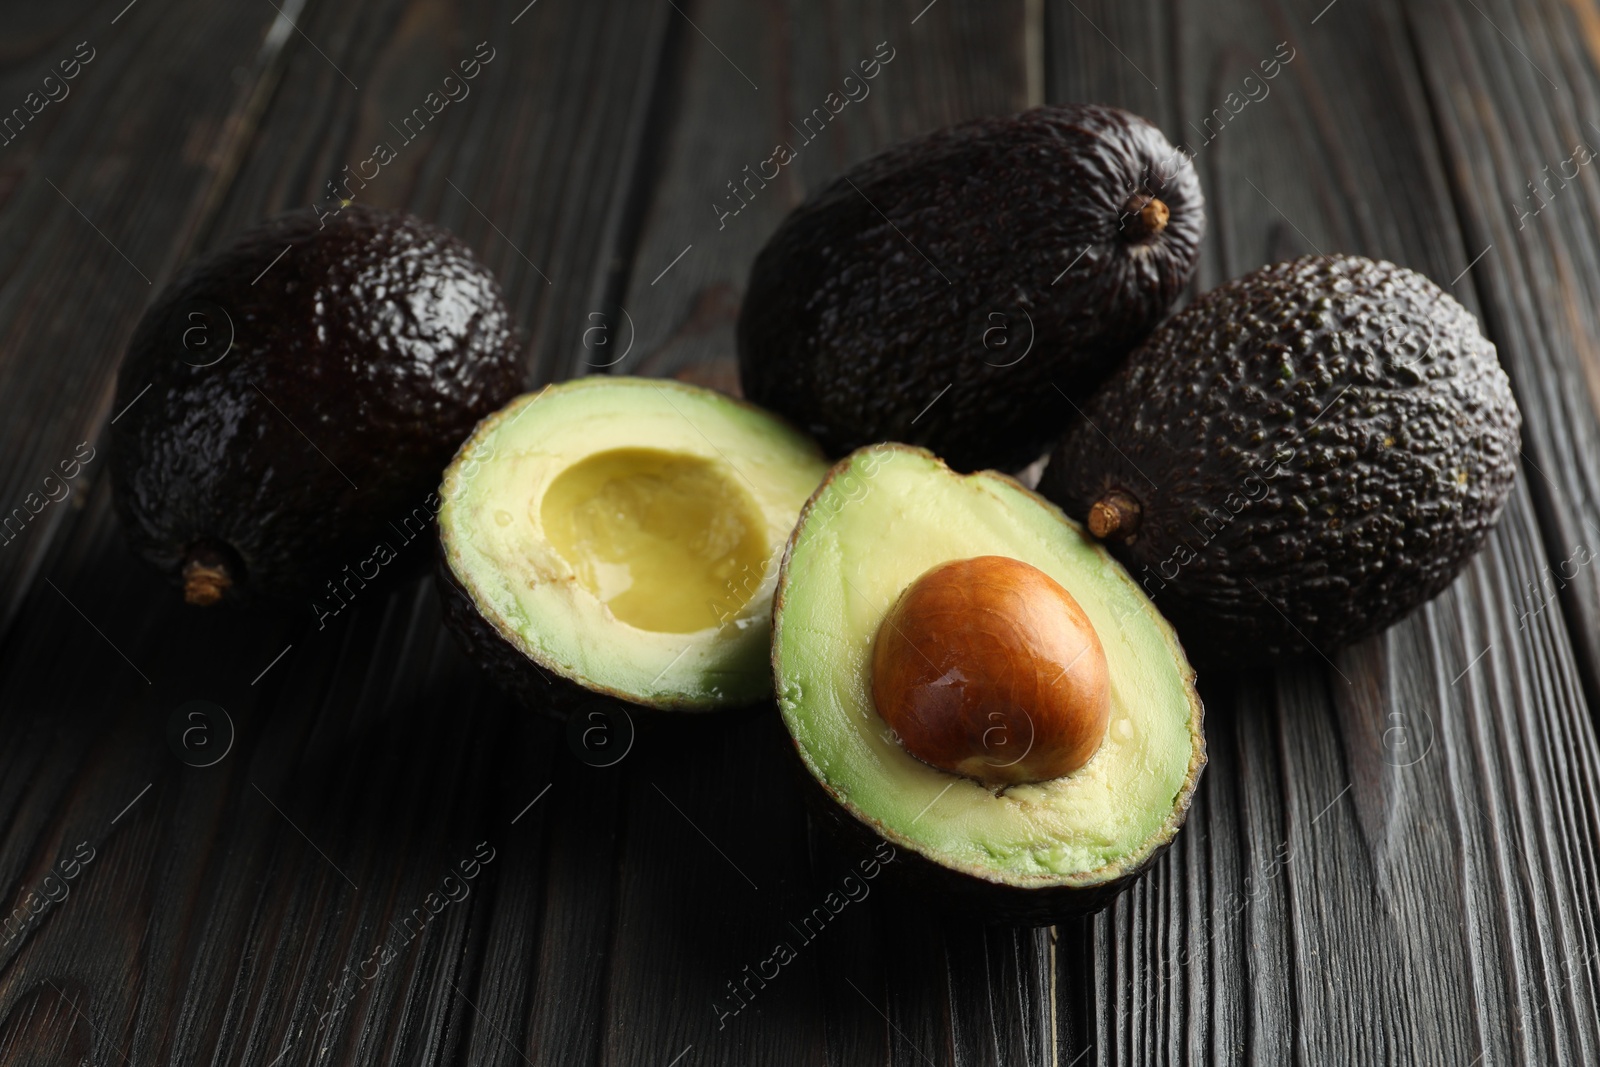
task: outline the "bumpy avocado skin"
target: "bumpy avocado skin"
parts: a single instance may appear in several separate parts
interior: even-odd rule
[[[192,264],[162,294],[140,322],[119,372],[112,438],[112,490],[123,527],[138,553],[176,581],[191,556],[224,564],[234,578],[225,599],[326,595],[326,582],[347,589],[346,565],[371,579],[376,543],[407,544],[388,524],[419,515],[431,522],[440,471],[479,418],[511,399],[521,384],[520,360],[511,321],[495,279],[464,244],[445,231],[407,215],[352,205],[321,221],[311,210],[287,213],[237,236],[226,247]]]
[[[835,456],[883,439],[926,445],[958,470],[1017,469],[1043,453],[1070,407],[1061,393],[1080,401],[1164,316],[1191,276],[1204,226],[1202,195],[1191,163],[1142,118],[1110,107],[1075,105],[1038,108],[1012,117],[991,117],[939,131],[897,146],[854,167],[790,213],[753,265],[738,326],[741,384],[748,398],[790,417]],[[1127,201],[1140,191],[1158,197],[1171,213],[1163,230],[1144,234]]]
[[[1392,264],[1343,255],[1310,257],[1268,266],[1207,293],[1154,334],[1096,396],[1053,454],[1039,489],[1073,517],[1084,518],[1107,490],[1120,490],[1138,502],[1140,515],[1134,537],[1109,536],[1109,546],[1177,628],[1185,647],[1201,667],[1247,667],[1311,648],[1323,654],[1380,631],[1441,591],[1481,546],[1514,485],[1521,419],[1507,379],[1474,317],[1427,278]]]

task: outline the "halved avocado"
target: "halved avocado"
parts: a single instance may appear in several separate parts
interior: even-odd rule
[[[531,707],[565,715],[583,693],[597,693],[647,708],[695,711],[749,705],[770,695],[770,604],[781,550],[798,512],[828,467],[816,445],[773,415],[725,395],[667,380],[593,375],[522,396],[480,423],[445,473],[439,523],[445,613],[475,658]]]
[[[836,465],[805,507],[787,548],[774,601],[773,661],[781,713],[825,818],[865,844],[888,840],[903,856],[893,867],[964,909],[996,921],[1042,923],[1100,908],[1150,865],[1181,827],[1205,761],[1201,703],[1190,667],[1172,629],[1119,564],[1058,509],[1010,478],[992,471],[959,476],[925,450],[887,443],[858,450]],[[1063,776],[1020,784],[987,784],[918,760],[881,716],[873,697],[874,648],[886,619],[905,618],[895,606],[940,564],[998,556],[1021,562],[1059,585],[1086,616],[1103,650],[1111,700],[1103,739],[1086,763]],[[949,670],[936,685],[972,685],[970,678]],[[1005,693],[1022,692],[1010,676],[1000,679]]]

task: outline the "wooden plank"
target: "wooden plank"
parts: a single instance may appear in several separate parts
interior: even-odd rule
[[[944,0],[924,11],[914,26],[902,6],[875,2],[821,18],[776,10],[730,18],[718,4],[691,16],[726,51],[728,38],[748,43],[743,64],[723,58],[705,38],[689,31],[688,81],[681,88],[683,119],[665,150],[625,302],[638,334],[633,353],[612,372],[695,375],[736,389],[733,329],[749,266],[765,240],[794,206],[849,165],[892,143],[975,115],[1014,112],[1027,106],[1027,51],[1022,0],[987,9]],[[795,158],[769,183],[749,179],[780,142],[792,147]],[[829,93],[861,95],[823,123]],[[862,81],[859,66],[881,55],[891,56],[873,79]],[[718,18],[729,21],[723,33],[704,23]]]
[[[1555,610],[1519,625],[1516,590],[1548,564],[1526,476],[1486,551],[1447,593],[1395,629],[1325,662],[1315,656],[1267,675],[1203,680],[1212,763],[1184,835],[1150,878],[1099,919],[1060,933],[1073,967],[1062,1012],[1083,1021],[1061,1053],[1099,1063],[1212,1062],[1592,1062],[1597,1036],[1594,987],[1596,790],[1600,761],[1569,635]],[[1206,288],[1267,261],[1312,251],[1358,251],[1411,265],[1448,285],[1479,250],[1458,226],[1423,84],[1396,8],[1341,4],[1327,13],[1264,2],[1211,3],[1166,12],[1139,5],[1081,4],[1051,7],[1051,92],[1099,90],[1102,100],[1155,110],[1171,136],[1191,142],[1212,218],[1199,282]],[[1556,426],[1541,395],[1518,392],[1530,424]],[[1282,41],[1296,52],[1268,84],[1259,71]],[[1517,355],[1491,314],[1486,323],[1515,371]],[[1127,73],[1134,64],[1154,77],[1161,91]]]
[[[812,865],[800,864],[807,838],[772,723],[727,724],[694,758],[630,772],[628,830],[608,1018],[615,1019],[607,1063],[665,1062],[685,1050],[694,1063],[863,1063],[1045,1064],[1051,1061],[1047,933],[954,925],[880,893],[850,908],[723,1029],[709,1004],[729,1001],[726,985],[769,956],[788,925],[820,903],[849,865],[824,842],[815,845]],[[1030,103],[1028,5],[943,1],[935,5],[865,4],[843,11],[764,8],[718,0],[682,8],[689,27],[677,93],[681,117],[664,146],[623,303],[636,330],[635,348],[614,372],[672,375],[736,389],[734,326],[749,264],[787,211],[850,164],[891,143],[975,115],[1018,111]],[[824,123],[810,116],[873,56],[890,56],[859,99]],[[798,150],[775,180],[744,182],[779,142]],[[672,882],[663,885],[655,855],[682,855]],[[710,849],[708,837],[761,888],[757,891]]]
[[[453,649],[425,578],[372,590],[323,631],[307,609],[223,614],[187,611],[122,549],[101,484],[62,526],[23,609],[27,621],[0,650],[0,729],[29,743],[0,746],[0,809],[6,816],[0,875],[9,902],[35,887],[66,841],[91,840],[100,852],[69,898],[0,952],[0,1049],[20,1056],[42,1043],[92,1049],[92,1060],[276,1062],[588,1061],[598,1056],[609,909],[607,828],[616,826],[617,801],[565,755],[562,729],[509,707]],[[531,373],[582,333],[581,303],[611,275],[667,16],[657,5],[447,5],[420,1],[319,6],[281,29],[291,57],[280,88],[226,189],[194,209],[201,245],[271,211],[309,203],[344,164],[366,157],[377,128],[408,113],[479,40],[498,50],[473,88],[363,191],[367,202],[409,207],[461,231],[503,277],[528,334]],[[235,724],[236,747],[216,768],[184,767],[163,736],[173,709],[198,696],[225,705]],[[445,876],[475,858],[479,841],[496,850],[460,901],[440,905]],[[236,48],[213,57],[224,72],[248,57]],[[152,50],[153,70],[172,57]]]
[[[12,127],[0,127],[0,379],[0,515],[0,590],[0,635],[8,628],[56,530],[106,471],[106,455],[92,445],[111,401],[110,381],[126,338],[153,292],[183,255],[210,190],[231,172],[262,94],[274,85],[283,42],[267,34],[275,13],[266,5],[218,13],[198,2],[181,2],[158,11],[105,9],[107,5],[65,4],[23,18],[9,29],[0,64],[0,100]],[[36,116],[20,126],[11,109]]]
[[[757,1062],[1044,1063],[1057,1033],[1060,1063],[1253,1059],[1592,1062],[1597,1058],[1595,978],[1596,751],[1567,623],[1585,650],[1594,598],[1579,576],[1559,604],[1526,616],[1526,596],[1594,506],[1583,442],[1593,441],[1584,311],[1554,302],[1589,261],[1583,233],[1562,232],[1472,270],[1529,416],[1531,471],[1490,549],[1448,594],[1387,636],[1334,659],[1206,686],[1214,761],[1186,832],[1159,869],[1108,915],[1046,935],[951,926],[879,896],[852,910],[720,1033],[707,991],[768,953],[775,924],[814,905],[848,860],[809,838],[790,791],[774,784],[774,722],[757,717],[645,743],[614,769],[569,760],[563,731],[510,709],[440,635],[433,598],[414,583],[375,592],[325,632],[294,612],[221,617],[184,611],[120,549],[101,485],[29,532],[29,561],[6,573],[21,613],[0,651],[0,888],[18,902],[81,840],[97,849],[62,901],[0,952],[0,1060],[480,1062]],[[728,380],[732,316],[750,257],[790,203],[873,147],[968,113],[1015,110],[1037,82],[1025,3],[992,11],[952,1],[820,18],[712,4],[618,12],[557,0],[456,11],[419,1],[318,8],[281,31],[291,63],[259,133],[253,119],[272,68],[252,58],[260,34],[142,5],[127,16],[145,57],[195,56],[165,112],[86,92],[97,69],[137,85],[140,58],[95,62],[28,136],[88,189],[85,214],[128,218],[123,250],[171,269],[185,250],[275,208],[303,203],[431,86],[432,67],[504,25],[509,43],[473,91],[364,192],[461,229],[503,276],[529,334],[530,373],[585,367],[587,315],[620,295],[638,321],[637,355],[615,369]],[[1408,15],[1428,77],[1418,77],[1397,8],[1287,11],[1266,3],[1163,9],[1081,3],[1050,8],[1050,93],[1132,105],[1176,134],[1204,117],[1281,38],[1302,49],[1278,80],[1199,153],[1214,220],[1203,284],[1317,245],[1387,254],[1447,282],[1475,255],[1479,189],[1502,185],[1546,121],[1516,48],[1589,100],[1584,11],[1483,9],[1496,26],[1419,4]],[[28,236],[0,253],[5,429],[25,477],[47,426],[70,445],[106,416],[110,367],[145,296],[129,289],[88,329],[84,284],[117,293],[113,259],[0,154],[0,223]],[[897,58],[781,179],[702,243],[714,193],[882,39]],[[497,858],[363,989],[352,975],[481,840]],[[215,768],[184,766],[163,736],[174,710],[196,697],[227,706],[237,746]],[[170,146],[199,94],[206,106],[188,144],[240,146],[182,165],[120,132],[92,167],[88,148],[123,126]],[[1468,91],[1504,82],[1520,115],[1501,119]],[[54,344],[83,378],[17,361]],[[39,55],[61,35],[50,15],[20,38]],[[706,836],[764,889],[739,906],[743,883]],[[242,63],[248,83],[230,100],[213,92]],[[1555,99],[1551,129],[1593,110]],[[1059,982],[1054,1006],[1039,983],[1054,950]]]
[[[1566,618],[1585,671],[1591,705],[1600,697],[1600,510],[1600,320],[1584,282],[1600,272],[1600,188],[1589,164],[1600,144],[1600,8],[1587,0],[1569,4],[1482,3],[1474,10],[1420,2],[1403,5],[1447,164],[1450,189],[1476,262],[1467,278],[1478,295],[1524,406],[1539,413],[1523,427],[1524,451],[1550,559],[1515,596],[1519,617],[1553,611]]]

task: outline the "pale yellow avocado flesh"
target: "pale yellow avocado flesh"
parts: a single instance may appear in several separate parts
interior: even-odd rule
[[[703,708],[749,704],[770,694],[770,601],[782,548],[802,505],[827,469],[815,445],[772,415],[712,391],[661,380],[594,375],[525,395],[482,422],[445,474],[439,518],[441,541],[452,573],[503,638],[547,669],[597,690],[656,707]]]
[[[581,584],[608,606],[618,620],[643,630],[689,634],[734,617],[755,589],[739,577],[762,571],[770,552],[767,525],[753,501],[724,463],[695,456],[649,449],[629,448],[596,453],[557,475],[544,495],[539,515],[546,534],[558,555],[572,566]]]
[[[1002,474],[956,475],[925,450],[881,444],[860,450],[841,462],[808,506],[790,542],[780,581],[773,659],[782,714],[808,769],[840,803],[886,838],[954,869],[1013,885],[1089,885],[1137,864],[1172,837],[1175,807],[1186,802],[1203,757],[1194,675],[1171,629],[1119,564],[1052,505]],[[871,651],[879,623],[907,587],[936,563],[985,555],[1006,555],[1038,567],[1066,588],[1088,615],[1106,652],[1113,705],[1105,741],[1086,765],[1066,777],[993,791],[976,782],[924,764],[902,749],[874,707],[870,686]]]

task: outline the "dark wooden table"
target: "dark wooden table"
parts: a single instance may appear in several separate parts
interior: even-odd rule
[[[0,114],[46,101],[0,140],[0,509],[38,503],[62,461],[82,460],[69,494],[0,538],[0,907],[23,911],[0,939],[0,1064],[1005,1064],[1283,1063],[1594,1064],[1600,1061],[1600,758],[1592,716],[1600,685],[1600,181],[1587,157],[1600,143],[1600,13],[1593,0],[952,0],[818,4],[709,0],[242,0],[10,2],[0,22]],[[481,41],[494,53],[480,76],[359,193],[454,228],[497,270],[526,334],[531,381],[607,368],[732,385],[733,324],[750,259],[788,208],[854,160],[926,128],[1048,101],[1102,101],[1136,109],[1195,151],[1211,216],[1199,287],[1305,251],[1357,251],[1421,269],[1480,315],[1512,377],[1526,418],[1521,484],[1487,548],[1448,592],[1385,635],[1339,654],[1204,688],[1211,762],[1185,832],[1151,875],[1102,916],[1044,931],[948,924],[881,894],[848,909],[741,1013],[720,1026],[715,1004],[837,880],[843,861],[813,836],[778,756],[775,715],[741,718],[638,743],[609,768],[576,759],[563,728],[516,711],[454,649],[426,579],[371,593],[320,630],[310,609],[247,613],[187,609],[125,549],[108,506],[106,442],[116,364],[141,310],[183,261],[270,212],[311,203],[400,124]],[[714,205],[882,42],[894,58],[737,217]]]

